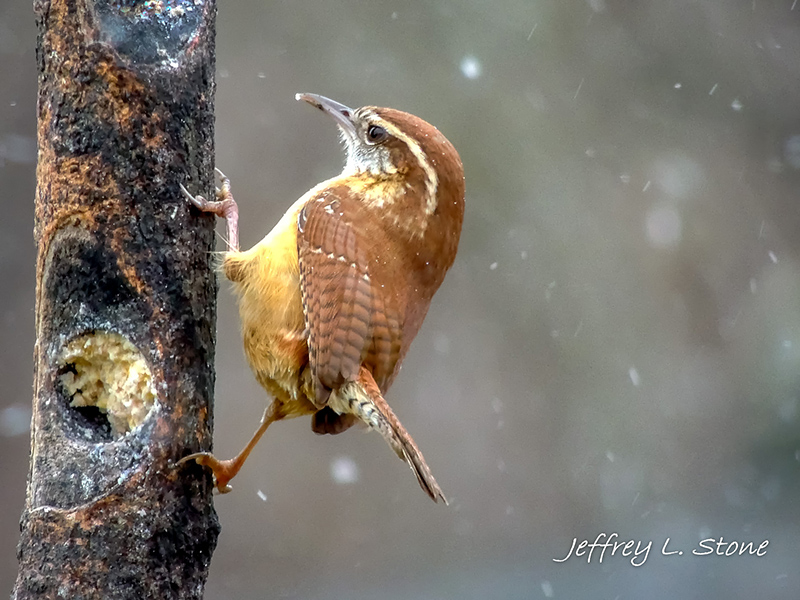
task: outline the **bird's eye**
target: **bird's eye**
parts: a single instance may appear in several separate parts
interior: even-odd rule
[[[381,142],[388,138],[388,133],[384,128],[377,125],[371,125],[367,131],[367,140],[369,143],[376,144]]]

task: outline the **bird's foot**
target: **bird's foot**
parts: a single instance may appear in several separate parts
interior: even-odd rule
[[[231,250],[238,251],[239,247],[238,240],[238,206],[232,195],[230,179],[218,169],[214,170],[220,180],[222,188],[216,187],[216,200],[211,201],[200,195],[192,195],[182,183],[180,188],[185,198],[201,211],[213,214],[226,220],[227,228],[228,245]]]
[[[215,487],[220,494],[229,493],[232,489],[228,482],[236,475],[241,467],[241,463],[237,464],[237,458],[226,460],[219,460],[212,454],[208,452],[201,452],[189,455],[179,460],[176,466],[180,466],[192,460],[202,466],[210,468],[213,474]]]

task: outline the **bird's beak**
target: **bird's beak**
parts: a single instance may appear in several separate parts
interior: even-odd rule
[[[333,117],[338,125],[348,137],[356,138],[356,130],[352,119],[354,111],[348,107],[326,97],[320,95],[304,93],[298,93],[295,100],[303,100]]]

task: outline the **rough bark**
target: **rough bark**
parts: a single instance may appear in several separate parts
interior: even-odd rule
[[[159,1],[41,0],[34,4],[38,26],[38,162],[34,236],[38,245],[36,327],[31,464],[18,553],[19,571],[13,598],[201,598],[219,527],[211,502],[211,478],[195,465],[177,469],[173,464],[181,455],[210,447],[216,281],[212,272],[213,218],[199,215],[180,195],[179,182],[196,191],[212,191],[215,0]]]

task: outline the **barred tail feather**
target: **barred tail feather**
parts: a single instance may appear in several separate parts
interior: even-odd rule
[[[361,366],[358,382],[347,382],[336,394],[349,405],[348,411],[356,416],[370,428],[378,432],[399,457],[407,463],[414,473],[421,488],[437,503],[441,500],[447,506],[447,501],[418,447],[384,399],[370,372]]]

